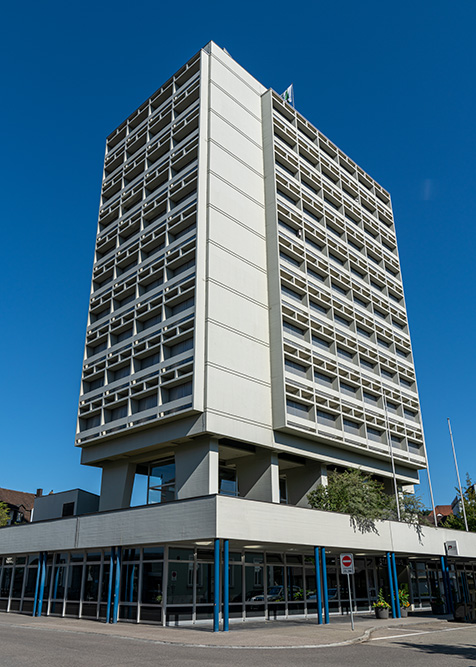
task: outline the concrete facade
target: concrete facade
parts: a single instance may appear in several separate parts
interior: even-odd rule
[[[418,484],[418,471],[427,465],[425,447],[390,197],[389,193],[270,88],[266,89],[212,41],[186,64],[107,138],[76,438],[83,463],[103,469],[99,512],[0,531],[0,610],[171,623],[218,619],[218,607],[240,619],[318,615],[321,585],[333,592],[324,603],[324,615],[345,610],[345,582],[339,578],[338,554],[350,550],[358,560],[354,597],[357,611],[369,611],[381,586],[392,597],[400,584],[409,587],[414,605],[425,608],[440,595],[464,601],[470,585],[475,588],[476,536],[395,522],[378,522],[374,531],[360,532],[347,515],[310,510],[306,497],[335,469],[359,468],[381,480],[388,491]],[[147,489],[142,506],[130,508],[134,484],[145,477]],[[229,603],[221,600],[220,568],[231,576]]]
[[[415,484],[426,459],[390,198],[385,190],[272,90],[267,90],[214,43],[210,43],[124,122],[107,140],[105,165],[78,420],[77,445],[82,448],[82,463],[103,467],[100,509],[128,507],[134,478],[160,459],[174,456],[179,485],[176,498],[207,494],[220,487],[219,466],[235,471],[238,496],[306,505],[305,496],[320,477],[319,466],[359,467],[389,481],[394,467],[399,484]],[[198,473],[188,482],[203,437],[216,439],[219,465],[210,462],[217,480]],[[252,479],[263,464],[261,491]],[[285,459],[288,455],[301,458],[293,469]],[[252,450],[246,458],[240,450],[242,445]]]

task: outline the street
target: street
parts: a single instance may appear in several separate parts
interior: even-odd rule
[[[228,646],[204,646],[211,633],[197,633],[197,645],[184,645],[177,642],[177,635],[174,643],[132,636],[134,628],[128,630],[126,634],[110,634],[76,629],[66,623],[64,629],[53,623],[33,627],[18,617],[2,615],[0,623],[0,667],[24,667],[31,664],[37,667],[109,667],[136,666],[147,667],[161,663],[174,667],[186,667],[198,665],[238,667],[259,664],[264,667],[315,666],[316,662],[330,667],[347,665],[369,667],[387,665],[401,665],[443,667],[476,667],[476,628],[470,625],[459,626],[449,623],[402,627],[385,627],[374,632],[369,640],[362,643],[335,647],[317,646],[310,648],[231,648],[234,634],[230,632]]]

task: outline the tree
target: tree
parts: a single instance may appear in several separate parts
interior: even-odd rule
[[[312,508],[330,511],[339,512],[350,514],[353,525],[363,532],[377,532],[375,521],[388,517],[390,510],[388,498],[383,489],[383,485],[358,469],[349,469],[341,473],[334,471],[329,473],[327,486],[320,486],[308,494],[308,501]]]
[[[310,506],[316,509],[350,514],[352,524],[362,532],[377,532],[376,521],[381,520],[398,520],[398,514],[395,496],[385,493],[383,484],[364,473],[359,469],[348,469],[342,472],[333,471],[329,473],[327,486],[319,486],[307,496]],[[399,493],[400,520],[419,527],[425,512],[421,499],[415,495],[404,491]]]
[[[476,532],[476,495],[475,486],[467,472],[466,477],[466,484],[463,488],[463,498],[469,531]],[[459,515],[451,515],[447,517],[444,523],[444,527],[459,530],[466,530],[465,526],[460,491],[456,489],[460,507],[460,511]]]
[[[10,511],[8,507],[5,503],[1,502],[0,503],[0,527],[5,526],[7,523],[10,517]]]

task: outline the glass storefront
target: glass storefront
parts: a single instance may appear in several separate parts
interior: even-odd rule
[[[124,621],[175,624],[212,619],[214,598],[214,557],[212,544],[207,547],[166,546],[162,545],[122,549],[119,594],[119,618]],[[230,552],[229,573],[230,619],[276,619],[295,617],[315,617],[317,610],[316,575],[313,556],[308,554],[269,552],[247,550]],[[76,552],[48,554],[42,614],[105,620],[109,587],[111,550],[96,550],[92,552]],[[38,574],[38,555],[0,558],[0,610],[32,613]],[[408,585],[414,609],[427,608],[444,597],[444,586],[439,562],[435,560],[396,559],[399,585]],[[351,579],[353,608],[355,612],[369,612],[380,587],[389,597],[386,561],[381,557],[355,556],[355,574]],[[329,606],[330,615],[349,613],[348,577],[341,575],[338,558],[329,554],[326,559]],[[455,603],[463,603],[474,596],[476,585],[476,565],[459,563],[457,568],[450,563],[450,582]]]

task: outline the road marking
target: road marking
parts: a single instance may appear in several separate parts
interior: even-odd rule
[[[408,633],[383,637],[371,638],[370,641],[379,641],[396,638],[411,636],[430,634],[436,633],[456,631],[459,630],[467,630],[472,628],[464,627],[460,627],[456,628],[453,628],[437,630],[425,631]]]

